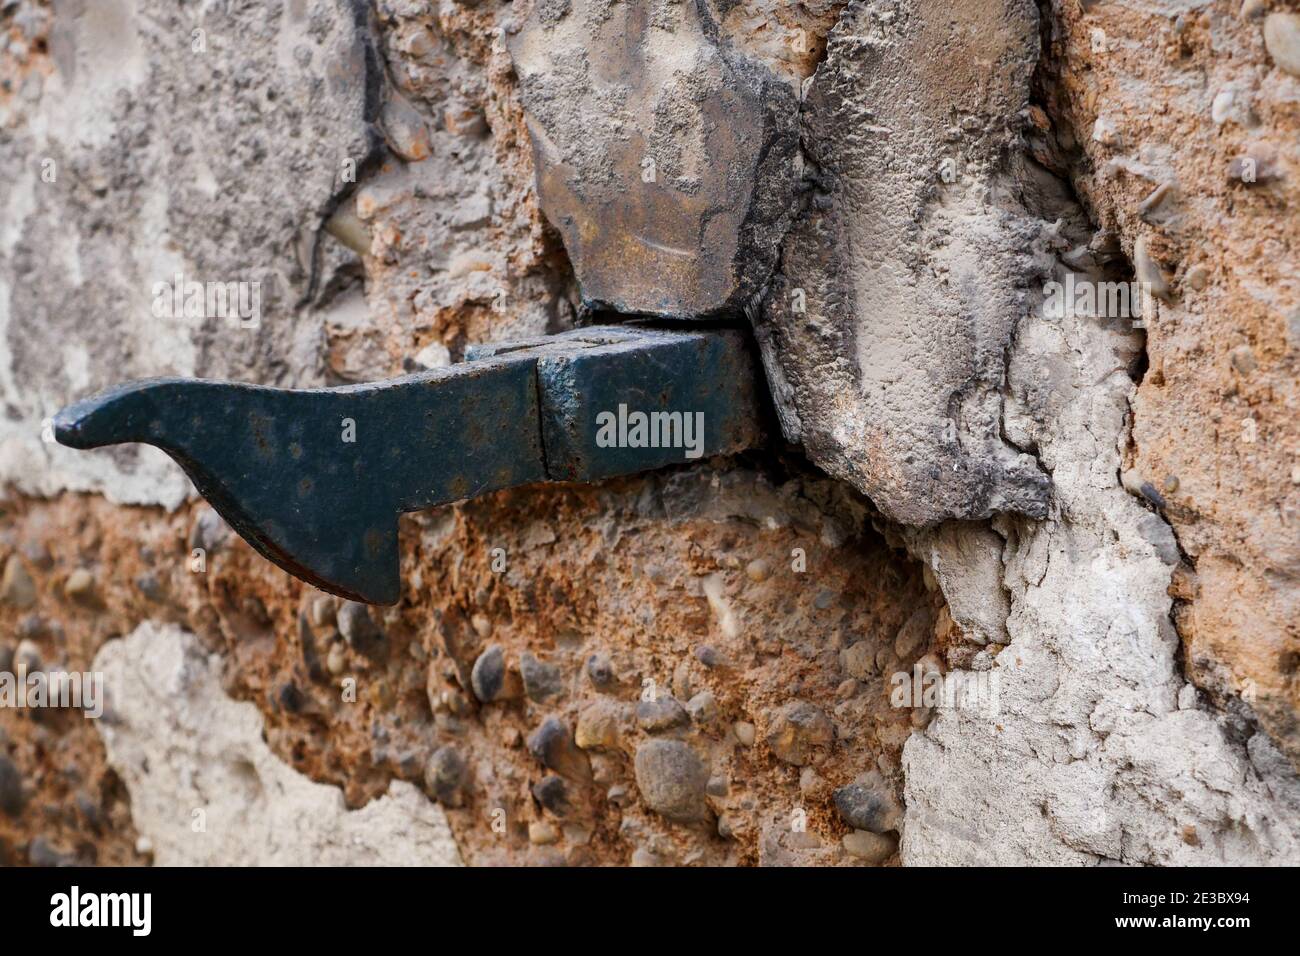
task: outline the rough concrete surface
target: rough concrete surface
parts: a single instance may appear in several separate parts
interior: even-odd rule
[[[431,858],[477,865],[1293,864],[1300,861],[1297,386],[1297,8],[1294,0],[724,2],[305,0],[179,6],[162,0],[20,0],[0,5],[0,155],[15,172],[0,185],[0,666],[84,669],[100,659],[118,693],[116,724],[61,711],[0,709],[0,862],[268,862],[267,846],[353,864],[401,850],[399,833],[425,833]],[[170,463],[143,448],[79,454],[41,441],[41,421],[61,405],[126,377],[181,373],[287,385],[351,383],[460,360],[467,345],[620,319],[599,307],[686,317],[721,312],[752,323],[786,445],[601,484],[519,489],[401,519],[402,601],[385,611],[339,602],[288,577],[231,534]],[[260,323],[156,314],[157,287],[179,274],[202,283],[259,282]],[[1046,310],[1048,284],[1133,280],[1152,292],[1136,315]],[[285,821],[306,801],[338,823],[337,832],[249,829],[212,841],[240,806]],[[975,693],[946,702],[910,696],[938,676]],[[211,807],[206,843],[188,828],[199,803]],[[205,743],[206,721],[230,723]]]
[[[109,698],[104,718],[96,725],[104,739],[109,761],[132,794],[132,817],[140,834],[149,842],[157,865],[457,865],[460,860],[442,811],[410,784],[394,780],[385,794],[356,810],[348,810],[337,788],[313,782],[281,761],[262,739],[262,719],[254,705],[232,701],[221,688],[219,658],[207,656],[193,636],[176,627],[142,624],[128,635],[103,645],[92,666],[103,674]]]

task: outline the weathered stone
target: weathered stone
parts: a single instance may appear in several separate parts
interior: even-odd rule
[[[339,631],[350,647],[362,654],[372,654],[383,645],[384,639],[383,631],[374,620],[367,605],[345,600],[337,611],[337,622]]]
[[[560,719],[552,716],[547,718],[529,737],[527,743],[529,751],[543,765],[572,780],[584,783],[592,781],[592,773],[589,759],[575,744],[567,725]]]
[[[76,568],[69,575],[64,584],[64,593],[67,598],[78,604],[85,606],[93,604],[95,600],[95,582],[94,575],[86,568]]]
[[[563,689],[562,675],[558,666],[543,662],[530,653],[526,652],[520,657],[520,672],[525,693],[530,700],[540,702],[560,694]]]
[[[689,721],[687,712],[675,697],[668,695],[659,695],[654,700],[638,702],[636,711],[638,724],[644,729],[650,732],[660,732],[683,726]]]
[[[692,748],[682,741],[666,739],[651,739],[638,746],[634,761],[636,783],[643,799],[649,808],[671,820],[684,823],[702,819],[708,814],[704,798],[709,778],[708,769]]]
[[[539,198],[544,212],[563,237],[586,300],[595,307],[689,318],[722,312],[736,313],[767,281],[793,210],[798,170],[797,101],[791,87],[730,44],[716,42],[718,26],[708,5],[688,3],[648,7],[573,0],[561,6],[539,3],[510,43],[532,142]]]
[[[765,738],[768,745],[779,760],[801,767],[810,761],[816,751],[825,749],[832,743],[834,735],[833,726],[824,712],[807,701],[797,701],[781,706],[774,715]]]
[[[424,778],[425,786],[435,799],[446,806],[455,807],[461,805],[467,769],[464,759],[457,750],[449,746],[444,746],[437,749],[430,757],[424,769]]]
[[[12,553],[5,562],[3,576],[0,580],[0,601],[20,609],[31,607],[35,603],[36,597],[35,585],[18,555]]]
[[[873,865],[883,863],[897,850],[897,841],[895,837],[862,830],[856,830],[842,838],[842,844],[846,852],[853,856]]]
[[[522,683],[518,675],[507,667],[502,646],[493,645],[481,653],[475,661],[471,675],[471,683],[474,694],[481,702],[488,703],[501,700],[518,699],[522,690]]]
[[[531,788],[533,796],[544,809],[558,817],[567,816],[572,808],[569,797],[567,785],[561,777],[549,774]]]
[[[599,690],[606,691],[613,689],[617,684],[617,678],[607,657],[599,654],[593,654],[586,660],[585,671],[593,686]]]
[[[841,652],[841,660],[843,668],[847,673],[860,680],[868,680],[877,673],[875,662],[877,647],[869,641],[862,640],[854,643]]]
[[[1265,18],[1263,31],[1266,48],[1276,64],[1281,68],[1294,76],[1300,76],[1300,14],[1285,12],[1272,12]]]
[[[717,718],[718,710],[714,695],[708,691],[703,691],[693,696],[687,703],[686,709],[692,720],[698,724],[706,724]]]
[[[617,747],[619,740],[619,708],[612,701],[598,700],[582,710],[578,718],[575,733],[575,742],[581,749],[611,749]]]
[[[840,815],[851,827],[876,833],[883,833],[897,829],[901,818],[901,808],[890,790],[880,780],[871,780],[865,783],[853,783],[835,790],[833,797],[836,808]]]
[[[17,767],[8,756],[0,754],[0,810],[12,817],[21,813],[25,803],[22,777]]]

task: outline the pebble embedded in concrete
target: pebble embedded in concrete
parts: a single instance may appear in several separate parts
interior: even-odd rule
[[[679,740],[656,738],[645,741],[638,746],[634,760],[636,783],[644,801],[650,809],[675,822],[690,822],[703,819],[708,813],[704,798],[709,779],[708,768],[689,745]]]
[[[541,661],[529,652],[525,652],[520,658],[520,671],[526,696],[534,702],[540,702],[560,694],[563,689],[562,676],[558,666]]]
[[[1279,67],[1294,76],[1300,76],[1300,14],[1288,12],[1273,12],[1265,18],[1263,32],[1266,47],[1270,56]]]
[[[552,716],[546,718],[540,726],[528,737],[527,744],[530,753],[545,766],[574,781],[586,783],[593,779],[590,761],[586,754],[577,747],[567,725],[557,717]]]
[[[36,602],[36,591],[34,583],[18,555],[12,553],[6,561],[0,583],[0,601],[20,609],[31,607]]]
[[[829,747],[833,740],[834,734],[833,726],[824,712],[807,701],[795,701],[780,707],[774,715],[765,739],[775,756],[782,761],[797,766],[802,766],[808,763],[817,752]]]
[[[897,850],[897,841],[894,837],[865,830],[856,830],[842,838],[842,845],[847,853],[870,864],[878,865],[888,859]]]
[[[424,782],[431,794],[441,803],[448,806],[460,806],[467,770],[464,759],[455,749],[449,746],[439,747],[430,757],[424,771]]]
[[[665,731],[685,725],[689,719],[687,712],[675,697],[668,695],[662,695],[651,701],[639,701],[636,709],[637,721],[641,728],[652,733]]]
[[[337,623],[339,631],[350,647],[362,654],[371,654],[382,645],[384,637],[383,631],[374,621],[367,605],[346,600],[337,611]]]
[[[856,829],[879,833],[885,833],[897,829],[901,819],[902,809],[892,792],[887,787],[878,773],[873,771],[856,782],[834,790],[833,798],[837,810],[844,821]]]

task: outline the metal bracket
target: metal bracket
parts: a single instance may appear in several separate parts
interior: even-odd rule
[[[743,333],[735,330],[668,331],[632,326],[587,328],[532,340],[471,348],[464,363],[389,380],[335,388],[289,390],[207,380],[153,379],[122,385],[63,409],[54,419],[55,438],[79,450],[136,441],[157,446],[180,464],[204,498],[260,553],[300,579],[345,598],[372,604],[394,604],[400,597],[397,515],[516,486],[543,481],[595,481],[751,447],[761,440],[758,376]]]

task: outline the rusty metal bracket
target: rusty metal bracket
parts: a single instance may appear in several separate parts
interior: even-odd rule
[[[632,326],[586,328],[532,340],[471,348],[464,363],[389,380],[336,388],[285,390],[245,384],[181,379],[152,379],[120,386],[65,408],[53,419],[56,441],[79,450],[136,441],[157,446],[179,463],[199,491],[241,536],[269,560],[319,588],[359,602],[392,605],[400,596],[397,515],[543,480],[593,481],[752,447],[761,440],[758,376],[743,333],[735,330],[670,331]]]

